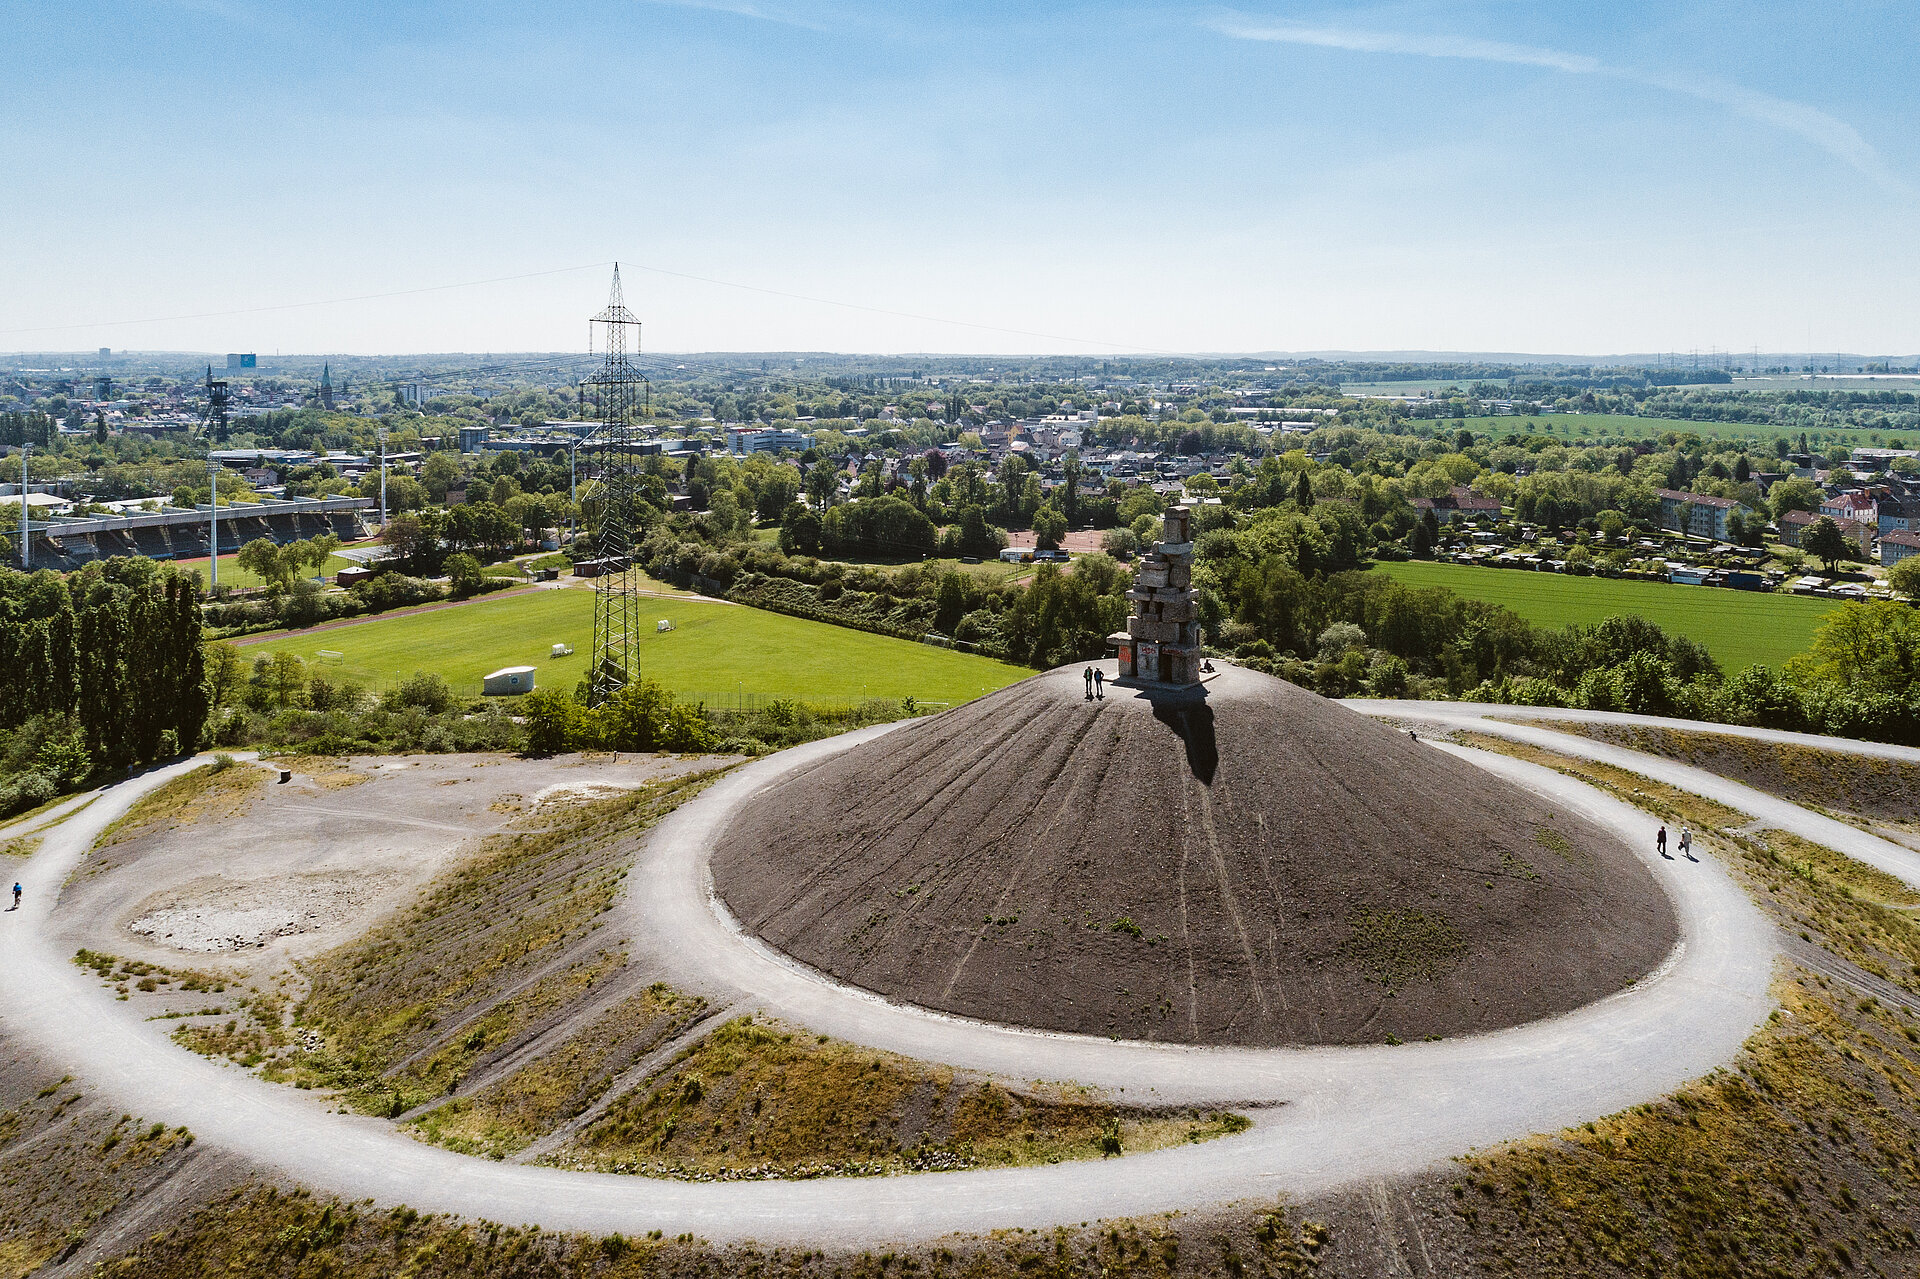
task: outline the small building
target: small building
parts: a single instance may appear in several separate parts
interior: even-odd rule
[[[374,570],[364,565],[357,565],[344,568],[336,573],[335,581],[337,585],[344,588],[368,580],[374,576]]]
[[[1879,561],[1882,566],[1889,566],[1920,553],[1920,532],[1904,530],[1885,534],[1879,539]]]
[[[536,668],[532,666],[511,666],[486,675],[483,680],[483,696],[513,696],[528,693],[534,690]]]
[[[725,429],[729,452],[738,456],[759,452],[777,452],[783,450],[803,451],[813,445],[812,436],[793,429],[765,427],[730,426]]]

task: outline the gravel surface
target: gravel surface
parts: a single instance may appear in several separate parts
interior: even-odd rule
[[[767,789],[720,837],[712,860],[715,888],[737,919],[765,942],[837,978],[895,999],[993,1022],[1142,1040],[1253,1045],[1368,1043],[1484,1032],[1570,1010],[1618,990],[1659,964],[1677,938],[1673,914],[1651,875],[1619,837],[1555,803],[1294,685],[1227,665],[1201,692],[1112,686],[1103,701],[1086,699],[1080,666],[1051,671],[842,753]]]

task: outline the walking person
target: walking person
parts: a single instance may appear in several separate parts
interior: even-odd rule
[[[1683,828],[1679,838],[1679,847],[1681,854],[1689,860],[1698,860],[1693,855],[1691,850],[1692,842],[1692,833],[1690,828]]]
[[[1672,860],[1671,856],[1666,852],[1667,842],[1667,830],[1663,823],[1659,828],[1656,837],[1656,844],[1660,856],[1665,859]]]
[[[13,909],[18,909],[20,905],[23,891],[22,886],[18,881],[13,886]]]
[[[1093,679],[1095,695],[1098,700],[1104,700],[1104,670],[1096,666],[1093,670]]]
[[[1093,682],[1094,678],[1094,669],[1090,666],[1083,671],[1083,683],[1085,687],[1085,700],[1094,700]]]

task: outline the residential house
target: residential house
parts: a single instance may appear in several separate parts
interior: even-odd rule
[[[1485,516],[1498,517],[1502,506],[1498,499],[1475,493],[1471,488],[1456,486],[1448,494],[1435,498],[1415,498],[1412,503],[1415,509],[1423,512],[1429,510],[1433,511],[1438,522],[1446,525],[1457,517],[1470,519]]]
[[[1820,513],[1838,521],[1845,520],[1871,522],[1876,520],[1876,501],[1866,493],[1847,491],[1826,498],[1821,502]]]
[[[1920,531],[1920,497],[1891,497],[1879,501],[1877,508],[1877,527],[1881,534],[1906,531]]]
[[[1913,555],[1920,555],[1920,531],[1904,530],[1885,534],[1879,540],[1879,562],[1884,566],[1890,566]]]

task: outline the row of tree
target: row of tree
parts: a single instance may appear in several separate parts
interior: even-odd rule
[[[26,731],[80,744],[87,766],[75,777],[71,754],[43,762],[66,783],[198,748],[209,698],[204,685],[199,578],[137,556],[92,564],[63,578],[46,570],[31,575],[0,569],[0,671],[0,731]]]

